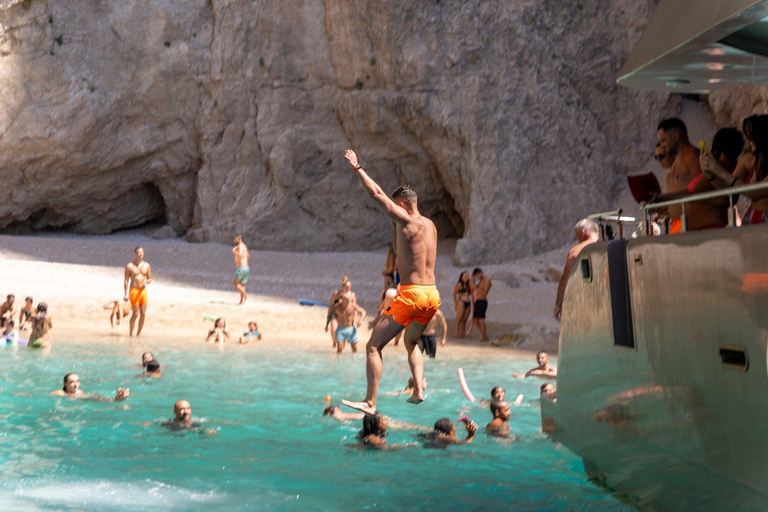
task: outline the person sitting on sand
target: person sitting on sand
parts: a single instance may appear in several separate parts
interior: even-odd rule
[[[33,301],[33,297],[25,297],[25,305],[21,309],[19,315],[19,330],[24,330],[32,324],[32,320],[34,312]]]
[[[110,320],[111,327],[120,326],[122,319],[131,312],[131,306],[129,302],[118,300],[112,300],[103,305],[103,309],[111,311]]]
[[[544,383],[540,388],[540,398],[550,398],[552,399],[557,398],[556,389],[553,383]]]
[[[154,355],[150,352],[146,352],[142,354],[142,367],[146,367],[149,362],[154,360]]]
[[[52,317],[47,312],[47,304],[42,302],[37,305],[37,312],[33,320],[32,331],[29,338],[28,347],[31,348],[40,348],[50,345],[50,340],[49,333],[52,328]]]
[[[444,448],[451,445],[467,444],[472,442],[478,427],[476,423],[468,418],[462,419],[466,426],[467,436],[463,441],[456,436],[456,428],[453,422],[448,418],[441,418],[435,422],[433,431],[427,434],[421,436],[430,441],[430,445],[425,445],[425,447],[435,447]]]
[[[386,393],[387,397],[388,396],[411,395],[415,388],[413,377],[409,377],[406,387],[402,390],[393,392]],[[422,380],[422,390],[426,392],[428,382],[425,376]]]
[[[252,321],[248,323],[248,329],[239,339],[239,344],[246,344],[255,342],[262,339],[262,334],[258,331],[258,327],[256,321]]]
[[[114,398],[109,398],[98,395],[86,394],[80,387],[80,380],[79,375],[72,373],[64,375],[63,384],[63,388],[52,392],[51,395],[76,399],[82,399],[106,402],[122,401],[128,398],[130,394],[129,388],[118,388]]]
[[[229,341],[229,334],[226,328],[226,320],[223,318],[219,318],[215,320],[214,328],[210,330],[206,339],[206,343],[224,343]]]
[[[548,354],[544,351],[539,351],[536,356],[539,366],[530,370],[524,374],[514,373],[512,375],[513,377],[522,379],[533,376],[553,379],[557,377],[557,368],[548,364]]]
[[[3,327],[7,320],[13,318],[17,312],[17,308],[15,304],[15,295],[9,293],[6,300],[0,307],[0,327]]]
[[[18,331],[14,330],[15,322],[10,319],[5,322],[4,330],[2,335],[6,345],[14,345],[18,343],[19,336]]]
[[[490,435],[501,437],[510,437],[510,433],[509,420],[511,416],[510,405],[505,401],[495,401],[491,403],[490,409],[494,419],[486,425],[486,432]]]

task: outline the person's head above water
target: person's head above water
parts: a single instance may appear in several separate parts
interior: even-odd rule
[[[154,360],[154,355],[150,352],[146,352],[142,354],[142,362],[143,366],[147,367],[148,362]]]
[[[417,207],[417,193],[408,185],[404,185],[397,188],[392,194],[392,200],[399,206],[409,211],[414,211]]]
[[[511,412],[509,404],[505,401],[493,401],[490,406],[490,410],[494,418],[499,418],[504,421],[508,421],[511,416]]]
[[[545,351],[541,351],[537,353],[536,358],[538,363],[541,368],[544,368],[548,363],[548,355]]]
[[[333,415],[338,408],[338,406],[334,405],[330,405],[326,407],[325,407],[323,411],[323,415],[326,416]]]
[[[505,389],[501,386],[495,386],[491,391],[491,396],[492,400],[497,401],[504,401],[505,399]]]
[[[543,394],[549,394],[554,392],[555,390],[555,386],[551,383],[543,383],[540,388],[540,392]]]
[[[178,400],[174,405],[174,411],[175,421],[180,422],[186,422],[191,420],[191,406],[189,402],[185,400]]]
[[[375,414],[371,415],[366,414],[363,419],[363,429],[360,435],[363,439],[372,435],[382,437],[386,435],[388,427],[387,418],[377,411]]]
[[[156,373],[160,372],[160,368],[161,368],[160,364],[156,360],[152,360],[147,362],[146,367],[146,372],[149,373]]]
[[[451,436],[455,434],[455,426],[452,421],[448,418],[441,418],[435,422],[434,426],[434,430],[438,433],[446,435]]]
[[[74,394],[79,390],[80,386],[80,380],[79,375],[73,373],[69,373],[64,376],[63,383],[63,391],[68,394]]]

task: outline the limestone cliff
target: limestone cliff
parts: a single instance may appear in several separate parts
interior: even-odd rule
[[[390,225],[366,197],[341,155],[348,146],[357,150],[366,169],[388,190],[405,181],[419,190],[421,210],[436,219],[441,237],[461,236],[455,255],[460,263],[497,262],[559,246],[572,237],[571,226],[587,212],[612,208],[624,176],[648,158],[657,119],[674,112],[678,103],[665,95],[619,90],[613,80],[655,6],[654,0],[516,0],[508,2],[469,0],[294,0],[268,1],[246,0],[0,0],[0,219],[0,229],[13,230],[61,228],[84,233],[102,233],[160,219],[193,241],[227,241],[237,231],[255,247],[282,250],[345,250],[381,247],[389,241]]]

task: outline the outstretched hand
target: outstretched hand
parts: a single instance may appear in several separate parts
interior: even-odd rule
[[[353,167],[357,167],[359,164],[358,158],[356,154],[353,150],[349,149],[345,151],[345,158]]]
[[[116,395],[114,400],[116,401],[120,401],[124,400],[128,398],[130,394],[130,392],[129,388],[119,388]]]

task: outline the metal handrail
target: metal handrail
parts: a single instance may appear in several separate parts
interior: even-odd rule
[[[653,211],[676,205],[682,206],[681,220],[682,224],[682,232],[687,232],[687,218],[684,205],[694,202],[723,197],[728,197],[729,201],[727,227],[735,227],[735,223],[736,217],[734,213],[735,206],[733,200],[734,196],[744,193],[756,191],[768,190],[768,182],[741,186],[737,187],[729,187],[713,191],[687,195],[676,199],[655,203],[646,204],[642,206],[646,235],[651,234],[651,229],[649,219],[649,213]]]
[[[600,229],[600,238],[603,240],[611,239],[612,235],[608,235],[605,227],[600,223],[615,222],[619,230],[619,238],[623,238],[624,231],[623,230],[624,224],[629,223],[633,223],[636,219],[633,217],[622,217],[621,215],[623,211],[620,207],[619,209],[612,211],[596,213],[588,215],[587,218],[598,222]]]
[[[651,203],[641,206],[645,212],[670,206],[682,204],[721,197],[731,196],[747,192],[764,190],[768,190],[768,182],[748,185],[736,187],[730,187],[718,190],[688,195],[680,198],[656,203]]]

